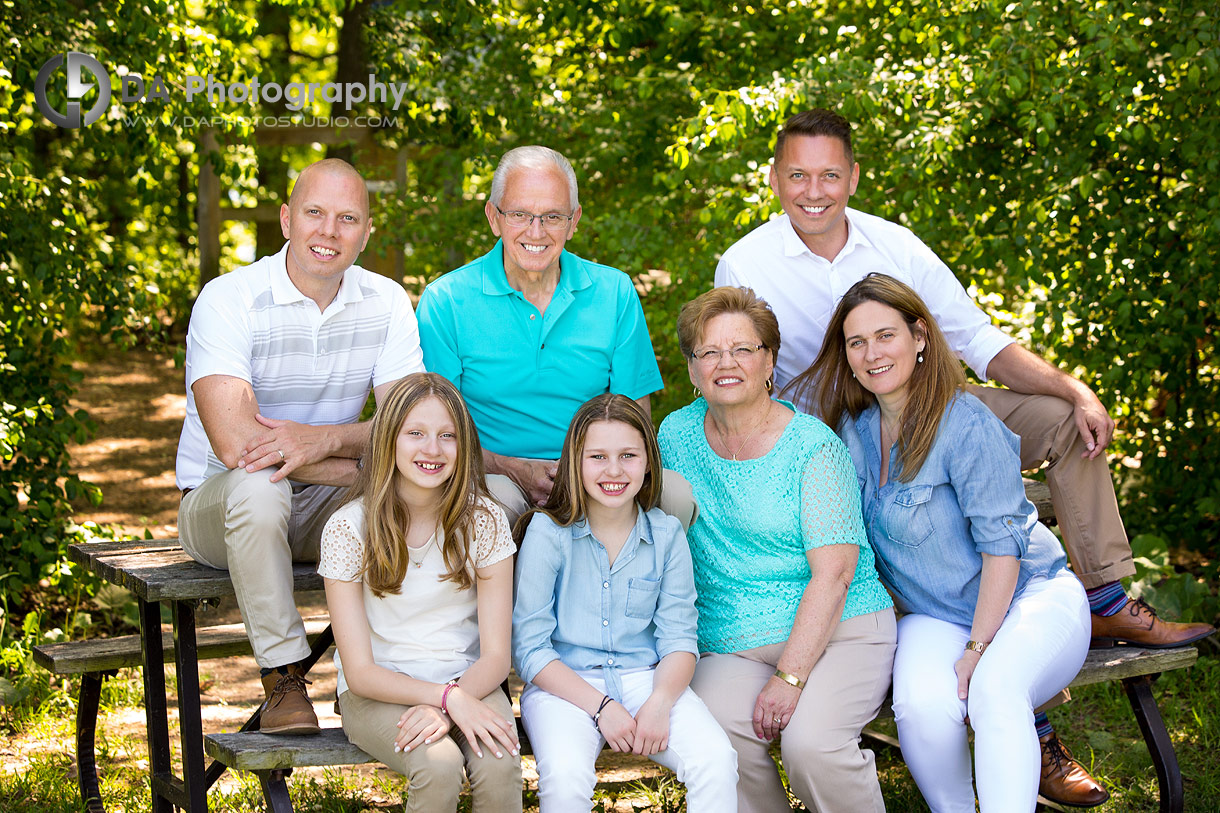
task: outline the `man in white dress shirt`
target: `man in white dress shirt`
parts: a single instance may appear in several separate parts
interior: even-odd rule
[[[1165,648],[1195,641],[1215,631],[1210,625],[1165,622],[1145,603],[1128,599],[1119,580],[1134,573],[1131,551],[1118,508],[1104,450],[1113,435],[1114,423],[1090,388],[1019,345],[993,325],[938,256],[905,227],[848,207],[861,175],[851,147],[851,124],[833,111],[815,109],[792,116],[779,133],[769,182],[785,213],[758,227],[725,251],[716,271],[715,284],[750,287],[771,305],[779,321],[783,342],[774,370],[777,393],[811,364],[823,344],[827,322],[845,291],[870,272],[886,273],[913,287],[926,302],[953,349],[981,378],[1004,386],[971,388],[1021,439],[1022,465],[1030,469],[1045,466],[1056,514],[1074,570],[1089,592],[1095,644],[1123,643]],[[1059,793],[1057,798],[1099,798],[1077,783]]]

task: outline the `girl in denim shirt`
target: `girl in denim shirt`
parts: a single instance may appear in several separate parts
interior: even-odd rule
[[[827,341],[813,366],[793,384],[810,390],[829,425],[836,426],[852,454],[862,483],[865,520],[880,572],[902,611],[894,669],[893,705],[904,758],[932,811],[974,811],[975,803],[965,719],[975,731],[974,779],[982,812],[1035,810],[1041,762],[1033,709],[1053,698],[1074,678],[1089,651],[1090,611],[1082,586],[1066,568],[1062,549],[1023,494],[1016,437],[978,400],[966,392],[962,369],[924,303],[908,285],[876,273],[849,288],[834,314],[826,335],[844,341]]]
[[[651,421],[639,405],[623,395],[605,394],[588,401],[577,411],[566,436],[552,494],[542,512],[522,518],[517,529],[528,526],[519,555],[512,638],[515,667],[527,685],[521,699],[522,719],[538,764],[540,813],[591,811],[596,757],[605,742],[614,750],[647,756],[672,770],[686,786],[690,811],[736,811],[736,756],[724,732],[688,685],[697,659],[694,574],[685,536],[679,521],[656,508],[660,493],[660,455]]]

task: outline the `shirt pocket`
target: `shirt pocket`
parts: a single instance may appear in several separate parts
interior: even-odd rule
[[[628,583],[625,613],[628,617],[651,620],[655,613],[660,591],[660,581],[640,578],[631,578]]]
[[[933,493],[933,485],[918,485],[899,490],[886,512],[885,523],[887,534],[896,543],[909,547],[918,547],[932,535],[933,528],[928,505]]]

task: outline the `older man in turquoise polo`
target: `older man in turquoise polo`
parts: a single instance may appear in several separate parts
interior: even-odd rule
[[[577,408],[588,399],[608,391],[628,395],[650,412],[650,395],[663,387],[640,301],[630,278],[622,271],[582,259],[564,249],[581,219],[576,176],[568,160],[558,152],[542,146],[524,146],[504,154],[496,168],[485,213],[498,243],[484,256],[439,278],[427,287],[416,309],[426,369],[446,377],[461,391],[479,431],[491,489],[513,518],[549,497],[566,429]],[[687,483],[667,473],[665,506],[689,523],[693,508]]]

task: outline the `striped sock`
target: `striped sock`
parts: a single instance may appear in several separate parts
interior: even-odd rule
[[[1096,615],[1105,617],[1114,615],[1126,605],[1128,598],[1120,581],[1115,581],[1093,588],[1087,588],[1086,592],[1091,612]]]
[[[1041,739],[1054,732],[1052,727],[1047,716],[1044,712],[1040,712],[1035,715],[1034,720],[1038,738]]]

